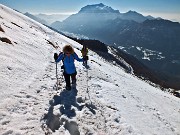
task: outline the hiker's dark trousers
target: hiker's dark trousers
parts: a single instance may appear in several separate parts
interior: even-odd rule
[[[76,72],[72,74],[68,74],[64,72],[63,74],[65,79],[66,85],[68,87],[72,86],[69,84],[71,84],[70,81],[70,76],[72,81],[74,81],[72,80],[76,81],[76,78],[77,72]]]

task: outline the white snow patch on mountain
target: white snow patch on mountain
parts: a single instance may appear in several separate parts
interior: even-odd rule
[[[81,56],[80,50],[82,46],[76,42],[65,37],[32,20],[25,16],[7,7],[0,5],[0,24],[4,32],[0,31],[0,37],[8,38],[13,44],[0,41],[0,130],[0,134],[5,135],[25,134],[30,135],[34,134],[39,135],[47,134],[60,135],[77,135],[81,134],[106,135],[134,135],[139,134],[150,135],[154,134],[173,135],[178,135],[180,132],[180,105],[180,99],[151,86],[145,82],[130,74],[125,73],[121,68],[111,64],[97,55],[95,52],[89,51],[89,69],[85,68],[81,63],[76,62],[77,72],[77,87],[68,92],[64,88],[65,84],[61,69],[60,68],[61,64],[58,64],[58,89],[56,92],[56,65],[53,59],[53,53],[61,50],[64,45],[70,44],[74,47],[77,54]]]
[[[142,52],[144,56],[143,55],[142,59],[146,59],[150,61],[151,61],[152,57],[154,58],[152,59],[160,59],[158,60],[163,59],[166,57],[164,56],[163,56],[162,52],[154,51],[155,50],[146,49],[142,47],[138,47],[137,45],[136,49],[141,52]]]
[[[141,51],[142,48],[137,46],[136,49],[140,51]]]

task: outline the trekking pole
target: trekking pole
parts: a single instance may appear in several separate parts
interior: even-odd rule
[[[56,63],[56,77],[57,81],[56,90],[58,90],[58,81],[57,68],[57,61]]]
[[[58,54],[56,53],[54,53],[54,59],[56,63],[56,80],[57,78],[56,90],[58,90],[58,80],[57,67],[57,62],[56,61],[58,57]]]
[[[88,81],[88,68],[86,68],[87,70],[87,91],[86,91],[88,95],[89,99],[92,105],[92,102],[90,98],[89,92]]]

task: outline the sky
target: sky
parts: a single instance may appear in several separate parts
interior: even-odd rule
[[[5,5],[11,8],[18,10],[23,13],[28,12],[36,14],[41,13],[45,13],[49,14],[56,13],[71,14],[76,13],[83,7],[87,5],[102,3],[108,6],[110,6],[114,9],[118,10],[122,13],[126,12],[130,10],[136,11],[144,15],[151,15],[155,17],[161,17],[165,19],[169,19],[175,21],[179,21],[180,23],[180,0],[0,0],[0,3]]]

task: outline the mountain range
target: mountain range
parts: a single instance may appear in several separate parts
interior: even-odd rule
[[[33,19],[33,20],[37,20],[35,21],[42,23],[40,24],[50,25],[56,21],[62,21],[69,17],[71,15],[65,14],[44,14],[42,13],[38,14],[34,14],[27,12],[23,14]]]
[[[23,14],[25,15],[32,19],[37,21],[38,22],[42,24],[49,25],[49,24],[45,19],[41,19],[41,18],[31,14],[27,12]]]
[[[180,24],[177,22],[173,22],[169,20],[165,20],[161,18],[155,18],[151,16],[144,16],[141,14],[134,11],[130,11],[126,13],[121,13],[117,10],[111,8],[101,3],[100,4],[88,5],[82,8],[77,14],[73,14],[62,22],[55,22],[50,26],[60,31],[72,33],[82,35],[91,39],[96,39],[101,41],[109,45],[119,48],[125,52],[130,54],[134,56],[143,63],[150,68],[160,75],[162,79],[166,79],[166,81],[175,85],[180,84],[180,38]]]

